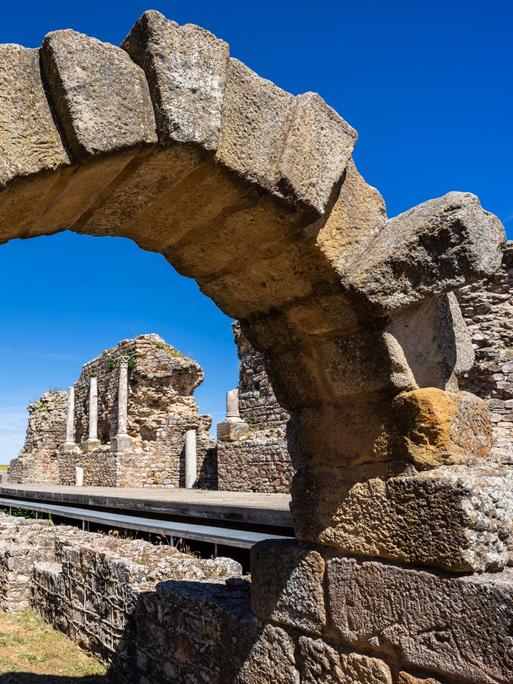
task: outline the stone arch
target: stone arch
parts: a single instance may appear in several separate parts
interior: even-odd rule
[[[411,540],[396,533],[369,535],[370,516],[388,516],[396,522],[406,516],[404,503],[391,502],[387,477],[400,474],[410,477],[435,467],[461,463],[489,451],[487,419],[477,399],[456,393],[458,372],[468,366],[469,356],[456,302],[448,292],[497,270],[505,235],[499,220],[482,209],[476,196],[454,192],[388,220],[381,194],[364,181],[351,157],[357,133],[315,93],[292,96],[230,56],[227,44],[195,25],[180,26],[151,10],[142,16],[119,48],[69,30],[50,32],[39,49],[1,45],[0,88],[0,241],[48,234],[67,229],[88,234],[130,237],[144,249],[162,253],[179,272],[194,279],[225,313],[239,320],[250,342],[266,355],[271,380],[279,401],[292,415],[289,433],[291,453],[297,472],[293,489],[293,510],[298,536],[351,551],[460,569],[471,565],[467,552],[439,554],[435,545],[411,548]],[[455,436],[462,421],[471,426],[465,444]],[[431,524],[431,512],[415,521],[422,529]]]

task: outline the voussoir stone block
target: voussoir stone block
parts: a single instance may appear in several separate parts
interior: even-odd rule
[[[122,44],[133,60],[143,68],[147,77],[154,106],[160,143],[167,144],[174,142],[196,143],[208,150],[216,150],[220,131],[224,89],[230,49],[227,44],[202,28],[191,24],[181,26],[167,19],[157,11],[150,10],[144,13]]]
[[[480,684],[510,684],[513,667],[513,655],[511,629],[513,618],[513,570],[508,568],[499,573],[455,576],[395,566],[375,561],[363,561],[345,558],[335,558],[328,562],[328,593],[332,620],[337,634],[344,642],[374,651],[398,656],[405,669],[421,669],[437,678]],[[404,677],[400,681],[407,684],[426,681]]]
[[[254,546],[251,551],[252,605],[255,614],[263,620],[275,622],[312,633],[320,633],[326,622],[323,587],[325,564],[320,551],[300,543],[293,541],[264,541]]]
[[[350,159],[357,137],[356,131],[346,122],[316,93],[306,93],[295,98],[295,107],[279,165],[278,186],[285,196],[289,196],[315,208],[319,213],[323,213],[334,187],[342,176]]]
[[[392,676],[389,666],[381,660],[356,653],[349,653],[328,644],[320,639],[315,639],[305,636],[301,636],[298,641],[299,645],[298,653],[299,666],[302,684],[392,684]]]
[[[305,542],[325,544],[354,555],[385,558],[402,562],[436,567],[455,572],[498,570],[508,565],[512,541],[513,491],[511,475],[506,467],[464,466],[445,466],[422,472],[386,477],[387,463],[357,468],[312,467],[299,470],[293,478],[291,510],[297,537]],[[379,465],[383,468],[384,476],[376,472]]]
[[[147,82],[143,70],[133,62],[125,51],[115,46],[70,30],[61,30],[50,33],[45,37],[41,50],[42,65],[56,115],[63,129],[68,147],[78,159],[107,152],[117,151],[157,141],[154,115]]]
[[[483,210],[477,197],[471,193],[451,192],[442,197],[425,202],[388,221],[348,278],[349,289],[363,296],[377,314],[388,314],[421,301],[426,298],[447,292],[466,284],[492,275],[500,266],[505,240],[505,231],[500,221],[492,214]]]
[[[285,143],[294,110],[294,97],[281,89],[272,82],[261,77],[237,59],[230,58],[224,97],[221,132],[217,153],[218,160],[251,181],[259,184],[271,192],[276,191],[279,176],[277,168],[281,152]]]
[[[39,59],[39,50],[26,48],[18,45],[9,44],[0,46],[0,157],[0,186],[4,186],[10,181],[18,177],[56,169],[70,162],[63,145],[59,132],[54,123],[41,78]]]

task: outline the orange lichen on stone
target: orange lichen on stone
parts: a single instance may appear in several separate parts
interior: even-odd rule
[[[473,457],[483,458],[489,455],[492,445],[492,426],[488,409],[484,401],[466,392],[456,393],[446,392],[436,388],[423,388],[399,394],[394,401],[397,412],[397,419],[403,429],[399,431],[399,446],[405,456],[421,468],[431,468],[437,466],[464,462]]]

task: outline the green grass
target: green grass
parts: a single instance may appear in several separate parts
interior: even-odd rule
[[[77,682],[80,677],[80,684],[103,684],[107,682],[105,667],[93,658],[82,651],[65,636],[51,627],[38,615],[32,611],[11,614],[0,612],[0,683],[5,684],[33,684],[35,680],[34,675],[39,675],[42,681],[49,684],[56,682]]]
[[[2,471],[6,471],[8,469],[8,465],[0,465],[0,472]]]

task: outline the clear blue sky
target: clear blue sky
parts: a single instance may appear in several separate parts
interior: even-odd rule
[[[118,45],[144,9],[154,8],[181,23],[192,22],[204,26],[230,43],[232,54],[292,93],[317,91],[360,132],[355,158],[366,179],[382,191],[391,216],[427,199],[454,189],[478,193],[485,207],[499,215],[513,237],[513,92],[512,45],[513,3],[509,0],[380,1],[360,0],[306,2],[301,0],[247,2],[194,0],[148,3],[130,0],[70,2],[20,0],[3,4],[0,41],[37,47],[47,31],[69,27]],[[224,391],[236,385],[237,365],[228,319],[199,293],[194,283],[176,275],[160,256],[144,252],[126,240],[65,235],[9,243],[0,247],[0,287],[3,294],[0,343],[0,463],[14,456],[22,442],[26,419],[25,405],[49,388],[65,388],[79,375],[81,364],[118,340],[146,332],[157,332],[204,365],[207,379],[197,394],[201,409],[219,420],[224,412]]]

